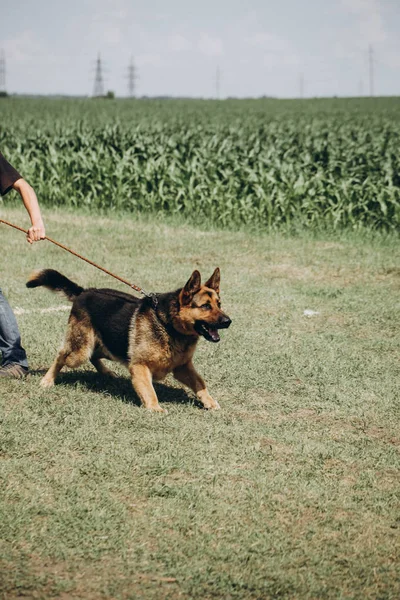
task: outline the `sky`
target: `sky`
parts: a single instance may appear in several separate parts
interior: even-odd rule
[[[373,73],[373,91],[375,95],[400,95],[400,0],[189,0],[12,0],[0,0],[0,47],[4,52],[6,64],[6,90],[11,93],[89,95],[93,94],[96,60],[100,53],[105,88],[120,96],[128,95],[128,66],[132,57],[137,72],[136,91],[137,96],[154,96],[217,97],[217,71],[219,71],[219,97],[292,97],[349,96],[370,95],[369,46],[371,50]]]

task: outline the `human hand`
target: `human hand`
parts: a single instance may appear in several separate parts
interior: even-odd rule
[[[37,222],[39,223],[34,223],[28,230],[27,237],[27,241],[31,244],[35,242],[35,241],[39,241],[43,239],[45,239],[46,235],[45,234],[45,230],[43,222]]]

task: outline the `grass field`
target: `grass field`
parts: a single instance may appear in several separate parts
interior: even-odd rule
[[[169,379],[157,388],[161,404],[168,407],[168,416],[153,415],[140,408],[124,370],[116,366],[120,379],[111,382],[98,376],[91,367],[63,374],[55,388],[46,392],[37,385],[63,339],[68,312],[39,312],[67,302],[45,290],[27,290],[23,285],[32,269],[52,266],[84,285],[113,286],[112,280],[46,242],[28,248],[23,235],[2,226],[1,286],[17,313],[32,372],[25,381],[1,381],[0,495],[1,597],[5,600],[20,598],[98,599],[331,598],[395,599],[400,597],[399,546],[399,328],[400,250],[397,236],[357,234],[283,236],[213,230],[129,216],[104,217],[46,209],[47,234],[149,290],[165,291],[183,284],[195,267],[208,277],[216,265],[221,266],[223,305],[234,322],[217,345],[201,342],[195,362],[223,410],[213,413],[202,411],[191,396]],[[26,224],[24,209],[2,208],[1,216],[19,224]]]

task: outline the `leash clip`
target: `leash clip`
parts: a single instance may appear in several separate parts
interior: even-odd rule
[[[155,309],[158,305],[158,299],[156,293],[152,292],[150,293],[144,292],[146,291],[142,289],[141,292],[142,290],[143,295],[151,300],[152,308]]]
[[[152,306],[154,310],[157,308],[158,304],[158,299],[155,293],[151,293],[147,296],[150,298],[151,298]]]

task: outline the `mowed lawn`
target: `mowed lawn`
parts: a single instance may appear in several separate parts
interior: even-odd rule
[[[182,286],[196,267],[207,279],[217,265],[221,267],[223,305],[233,322],[218,345],[201,340],[194,361],[223,410],[213,413],[204,411],[172,378],[157,386],[160,403],[168,408],[168,415],[151,414],[139,407],[124,368],[111,365],[121,377],[113,382],[98,375],[90,365],[76,371],[65,370],[52,390],[42,390],[38,383],[62,342],[69,312],[41,310],[68,305],[66,299],[43,289],[27,290],[24,282],[34,268],[52,267],[85,286],[126,287],[45,241],[30,248],[20,233],[0,225],[2,248],[0,286],[16,310],[32,372],[25,381],[0,381],[1,411],[0,480],[1,598],[161,599],[168,598],[347,598],[394,599],[400,597],[399,548],[399,326],[400,250],[398,239],[359,235],[289,237],[213,231],[124,216],[108,218],[45,210],[48,234],[147,290],[166,291]],[[25,226],[27,221],[24,209],[2,208],[1,217]]]

